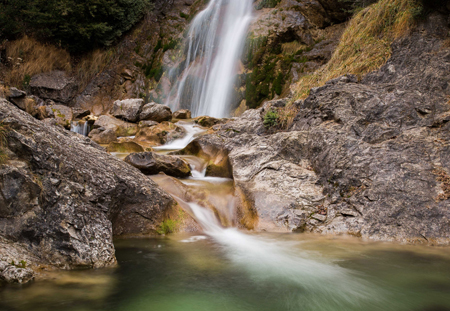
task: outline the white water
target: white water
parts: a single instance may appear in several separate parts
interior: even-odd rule
[[[196,125],[192,122],[184,122],[180,121],[176,123],[176,124],[186,130],[186,134],[183,138],[177,139],[169,143],[162,146],[153,147],[154,150],[180,150],[184,148],[200,134],[206,130]]]
[[[186,42],[187,52],[185,66],[182,77],[174,86],[167,100],[167,104],[172,110],[176,110],[187,105],[194,117],[202,115],[206,115],[218,118],[227,117],[230,112],[231,91],[236,77],[239,62],[248,28],[252,18],[252,0],[211,0],[207,8],[198,14],[191,24]]]
[[[297,249],[292,243],[279,240],[275,240],[242,233],[235,228],[223,228],[212,211],[193,203],[182,202],[183,206],[187,205],[206,234],[212,238],[222,246],[224,253],[228,258],[238,269],[242,269],[258,284],[272,284],[299,288],[299,295],[294,297],[288,297],[293,310],[302,309],[308,304],[307,309],[315,309],[315,305],[319,306],[323,305],[324,300],[328,300],[335,308],[330,310],[340,310],[338,306],[348,303],[356,304],[363,303],[369,297],[373,298],[375,289],[356,275],[344,268],[340,267],[336,264],[317,257],[317,254],[301,253],[292,249]],[[309,297],[307,301],[302,300],[302,291],[306,291]]]
[[[82,135],[85,136],[87,136],[88,135],[90,130],[89,127],[88,122],[84,121],[72,121],[71,124],[71,131]]]

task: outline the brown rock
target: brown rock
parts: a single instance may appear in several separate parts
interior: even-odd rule
[[[134,136],[137,132],[137,125],[135,124],[126,122],[109,115],[102,115],[97,119],[93,125],[93,129],[102,127],[106,129],[110,129],[114,130],[117,137]]]
[[[112,129],[111,129],[98,128],[91,131],[88,136],[90,138],[95,142],[99,144],[105,145],[109,144],[113,142],[117,142],[117,137],[116,132]]]
[[[189,165],[178,157],[174,156],[161,155],[151,152],[144,152],[142,153],[133,153],[129,155],[125,158],[125,162],[137,168],[142,172],[147,175],[154,175],[162,172],[168,175],[181,178],[190,176],[191,172]]]
[[[112,142],[108,145],[107,150],[109,152],[132,153],[133,152],[144,152],[144,148],[138,144],[134,142],[130,141],[126,142]]]
[[[134,141],[147,144],[151,146],[158,146],[174,140],[180,138],[184,137],[186,133],[184,129],[172,123],[168,122],[163,122],[159,124],[149,127],[145,127],[139,128]]]
[[[173,118],[178,119],[191,119],[191,111],[187,109],[180,109],[182,110],[175,111],[173,114]]]

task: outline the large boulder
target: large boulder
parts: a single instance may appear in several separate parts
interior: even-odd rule
[[[45,99],[49,99],[59,103],[62,103],[68,105],[72,105],[78,90],[77,84],[74,78],[68,77],[65,72],[61,71],[52,71],[54,72],[45,73],[33,76],[30,82],[30,92],[40,98]]]
[[[89,132],[88,137],[92,139],[95,142],[102,145],[107,145],[111,143],[117,142],[117,137],[116,133],[114,129],[106,129],[102,127],[93,130]]]
[[[137,131],[137,125],[132,123],[126,122],[109,115],[102,115],[97,119],[93,125],[93,129],[102,128],[106,130],[113,130],[117,137],[121,137],[132,136],[136,135]]]
[[[0,260],[19,262],[24,259],[31,266],[48,265],[63,268],[103,267],[115,264],[113,235],[138,235],[155,233],[168,209],[173,207],[174,201],[153,182],[138,170],[109,154],[90,139],[54,126],[48,125],[34,118],[3,99],[0,99],[0,121],[8,127],[7,143],[4,147],[9,159],[1,168],[0,175],[1,182],[0,189],[3,202],[0,218]]]
[[[191,172],[189,165],[178,157],[174,156],[162,155],[157,154],[153,152],[144,152],[142,153],[133,153],[129,155],[125,158],[125,162],[137,168],[142,172],[147,175],[154,175],[162,172],[170,176],[177,177],[186,177],[190,176]]]
[[[144,105],[144,99],[128,99],[124,100],[119,100],[114,102],[110,114],[117,118],[124,119],[130,122],[134,122],[138,121],[142,108]]]
[[[153,102],[143,106],[142,111],[140,114],[139,118],[141,121],[148,120],[154,121],[158,122],[169,121],[172,119],[172,113],[169,107],[160,104],[154,103]]]
[[[108,145],[107,150],[109,152],[127,153],[140,152],[144,152],[144,148],[138,144],[132,141],[126,141],[124,142],[112,142]]]

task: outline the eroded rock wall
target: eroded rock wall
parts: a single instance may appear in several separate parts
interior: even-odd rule
[[[136,169],[107,153],[98,145],[88,138],[67,131],[62,128],[35,119],[5,100],[0,98],[0,121],[7,130],[7,141],[6,150],[9,160],[0,167],[0,237],[0,244],[5,250],[20,246],[22,253],[27,254],[28,260],[37,265],[45,264],[62,268],[91,267],[103,267],[116,263],[112,236],[149,234],[154,233],[162,220],[164,213],[174,205],[174,201],[152,181]],[[23,259],[15,258],[16,263]]]

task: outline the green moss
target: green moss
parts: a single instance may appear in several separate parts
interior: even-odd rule
[[[178,225],[176,221],[169,219],[167,219],[162,222],[158,230],[157,229],[157,233],[161,235],[165,234],[174,233]]]
[[[262,0],[256,7],[257,10],[259,10],[263,8],[273,8],[277,6],[281,1],[282,0]]]
[[[189,19],[189,15],[182,12],[180,12],[180,17],[185,19]]]
[[[178,44],[178,40],[171,40],[169,43],[163,46],[163,51],[165,52],[170,49],[174,49],[177,45]]]
[[[157,43],[157,44],[154,49],[154,53],[155,53],[162,48],[162,39],[159,39]]]
[[[275,80],[274,79],[273,88],[273,92],[278,95],[281,95],[282,91],[283,83],[283,74],[280,72],[277,76]]]

